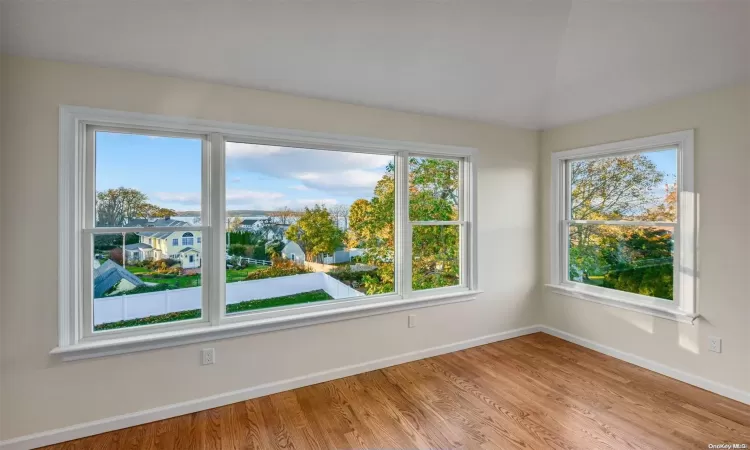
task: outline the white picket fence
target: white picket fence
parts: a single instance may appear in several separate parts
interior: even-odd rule
[[[94,325],[189,310],[201,308],[201,287],[188,288],[149,293],[100,298],[94,299]],[[322,272],[290,276],[228,283],[226,287],[226,303],[232,304],[250,300],[259,300],[290,295],[317,290],[323,290],[335,299],[350,298],[365,295]]]

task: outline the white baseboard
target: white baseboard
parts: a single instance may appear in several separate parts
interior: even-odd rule
[[[538,327],[540,331],[604,354],[630,363],[669,377],[720,395],[746,404],[750,404],[750,393],[688,373],[642,357],[615,349],[592,341],[548,326],[540,325]]]
[[[49,445],[183,415],[314,384],[409,362],[521,336],[541,331],[542,327],[535,325],[416,351],[314,373],[203,398],[76,425],[23,436],[0,442],[0,447],[4,450],[14,450],[29,449]]]

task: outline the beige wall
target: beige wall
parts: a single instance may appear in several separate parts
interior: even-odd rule
[[[495,333],[536,323],[538,291],[538,155],[539,133],[461,121],[415,115],[124,71],[6,57],[2,62],[2,172],[0,176],[0,198],[3,210],[0,243],[4,258],[0,334],[0,386],[4,396],[0,412],[3,439],[190,400],[337,367]],[[407,330],[405,312],[301,328],[215,342],[217,365],[199,367],[199,344],[114,357],[63,363],[48,354],[57,341],[57,185],[58,105],[78,105],[382,138],[479,147],[479,277],[484,293],[476,301],[417,310],[419,326]]]
[[[639,110],[612,115],[543,132],[542,139],[540,182],[542,197],[542,255],[542,279],[548,280],[548,241],[550,154],[557,151],[692,128],[696,130],[695,153],[695,183],[699,204],[699,312],[703,317],[693,325],[679,323],[555,294],[544,289],[542,323],[620,350],[662,363],[677,369],[746,391],[750,391],[750,243],[750,96],[750,84],[745,84],[680,99]],[[708,335],[723,337],[723,354],[707,352]]]

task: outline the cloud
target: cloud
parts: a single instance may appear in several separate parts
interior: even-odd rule
[[[345,193],[354,196],[371,196],[375,186],[385,173],[385,166],[394,161],[393,156],[348,152],[342,152],[249,144],[227,143],[226,153],[227,157],[227,169],[233,172],[240,171],[265,174],[279,178],[297,180],[303,188],[319,190],[333,194]],[[305,190],[295,187],[296,190]]]
[[[201,194],[197,192],[193,193],[187,192],[157,192],[149,195],[148,197],[157,201],[156,203],[163,207],[162,203],[167,203],[173,205],[175,204],[180,205],[200,205],[201,199]]]
[[[310,188],[304,185],[292,185],[294,186],[289,186],[290,189],[301,191],[306,191],[310,190]]]
[[[231,185],[232,184],[236,184],[242,181],[240,177],[235,177],[230,180]]]
[[[330,206],[340,203],[336,198],[290,198],[279,192],[270,192],[230,189],[226,193],[226,208],[235,209],[278,210],[284,207],[297,210],[316,205],[325,205]],[[185,192],[156,192],[148,196],[159,206],[182,210],[200,210],[200,194]]]

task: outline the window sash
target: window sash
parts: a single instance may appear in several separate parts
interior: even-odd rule
[[[255,319],[262,316],[269,318],[291,316],[313,310],[334,310],[346,306],[387,305],[413,299],[419,301],[434,301],[434,295],[456,295],[476,288],[476,254],[473,235],[475,211],[475,167],[472,161],[475,149],[320,134],[161,116],[61,106],[60,113],[60,256],[59,341],[62,348],[90,341],[145,335],[179,329],[208,327]],[[277,311],[261,310],[254,314],[225,316],[225,219],[225,144],[226,140],[324,150],[395,155],[396,168],[396,227],[395,293],[349,299],[334,300],[308,308],[300,305]],[[93,287],[92,270],[93,236],[100,234],[143,232],[145,227],[95,227],[95,130],[120,133],[127,132],[146,135],[199,138],[202,142],[201,225],[186,227],[148,227],[148,231],[200,231],[202,235],[202,317],[198,319],[92,333],[93,327],[93,295],[85,298],[82,291],[85,286]],[[425,291],[411,293],[411,225],[408,219],[408,160],[411,156],[461,160],[461,187],[467,180],[471,180],[471,192],[462,188],[460,205],[461,253],[461,281],[468,289],[452,287],[440,288],[428,298]]]
[[[552,154],[551,239],[550,243],[552,255],[550,262],[552,268],[550,280],[552,285],[575,287],[575,290],[588,292],[594,296],[619,297],[623,302],[657,306],[694,315],[696,308],[695,279],[691,272],[695,267],[695,198],[693,194],[693,129],[667,134],[554,153]],[[666,149],[677,149],[677,218],[675,222],[573,220],[571,213],[571,197],[570,164],[575,161],[634,154]],[[674,249],[673,254],[673,297],[672,301],[568,281],[569,249],[569,226],[576,224],[595,224],[625,226],[673,226]]]

